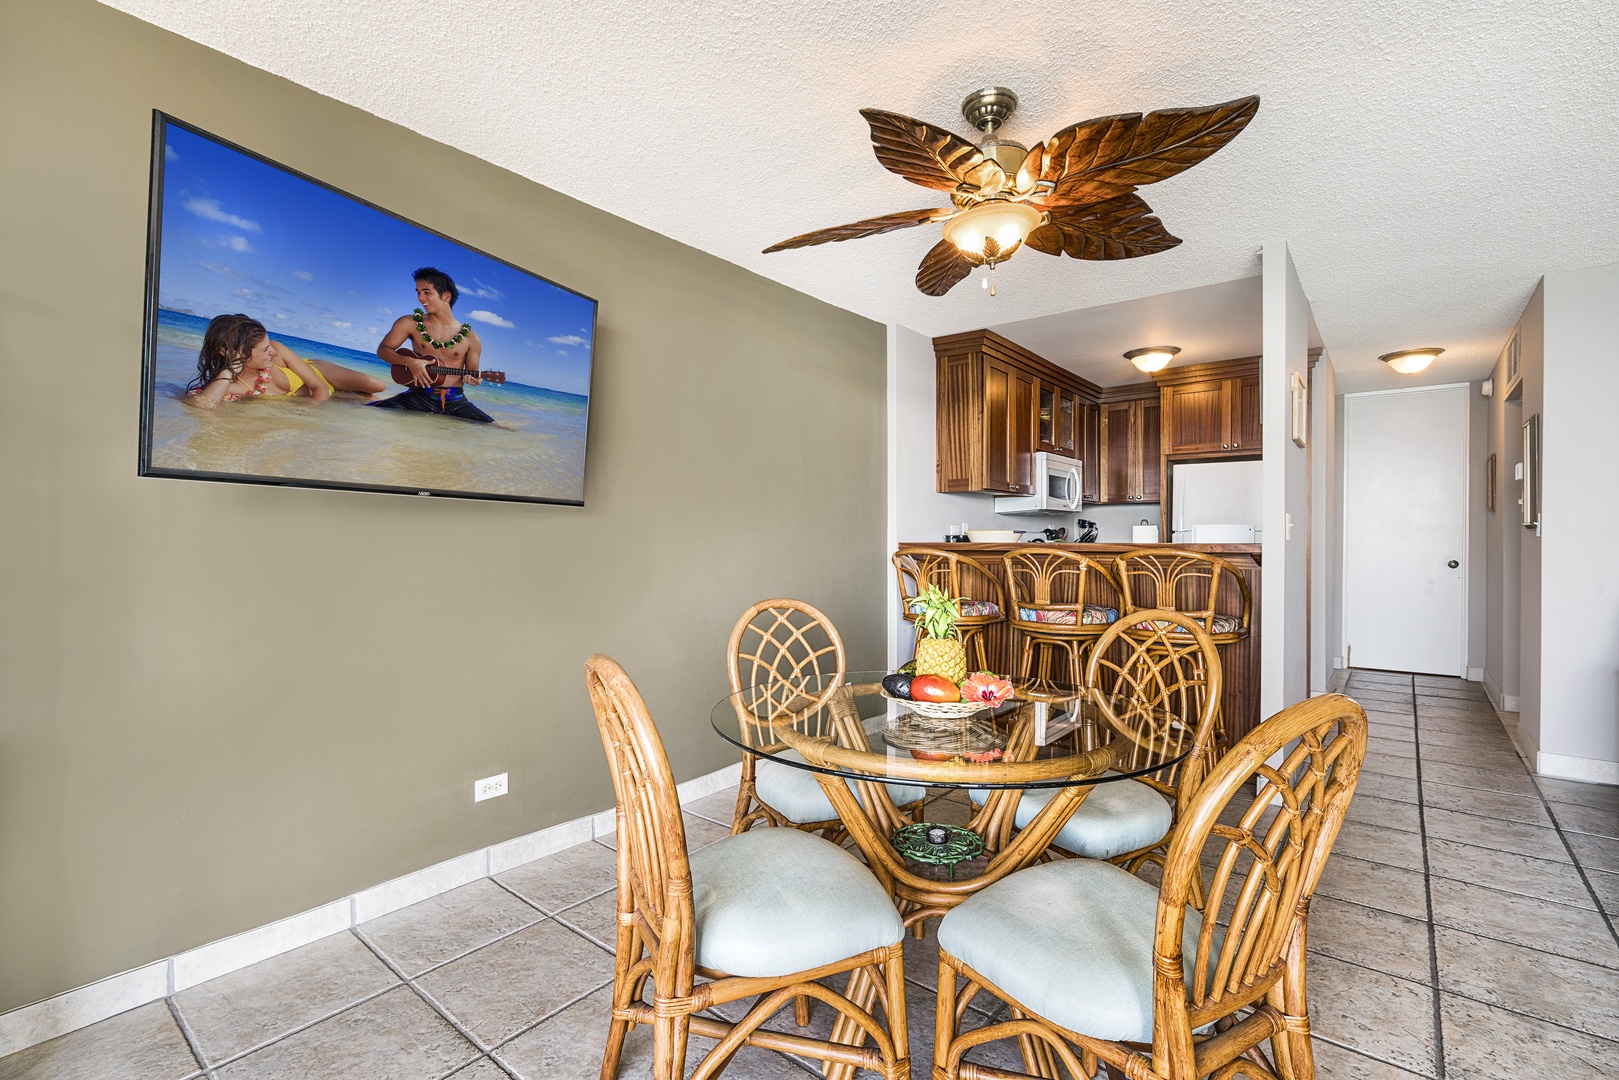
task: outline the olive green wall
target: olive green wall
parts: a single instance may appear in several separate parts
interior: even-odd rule
[[[883,661],[884,328],[88,0],[8,4],[0,47],[0,194],[0,945],[0,1011],[323,903],[436,861],[611,806],[611,790],[581,678],[585,655],[598,649],[620,658],[649,699],[681,780],[736,760],[708,727],[708,708],[724,693],[723,649],[732,620],[754,599],[790,594],[822,606],[844,631],[854,665]],[[155,107],[600,300],[584,509],[136,478],[151,113]],[[473,806],[472,780],[509,770],[510,795]],[[466,572],[433,562],[435,553],[477,556]]]

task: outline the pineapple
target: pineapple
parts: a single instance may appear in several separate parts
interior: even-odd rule
[[[916,675],[936,674],[958,685],[968,676],[964,645],[955,635],[955,623],[960,614],[957,602],[936,586],[930,585],[918,593],[917,604],[920,609],[917,622],[918,628],[915,656]]]

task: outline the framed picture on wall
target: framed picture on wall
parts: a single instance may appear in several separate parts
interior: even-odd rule
[[[139,475],[582,505],[597,303],[593,299],[158,112],[154,115]]]
[[[1307,445],[1308,418],[1308,388],[1305,378],[1300,374],[1295,372],[1290,374],[1291,404],[1291,437],[1295,444],[1301,448]]]
[[[1523,441],[1521,521],[1525,528],[1539,528],[1541,420],[1538,413],[1530,416],[1522,425]]]
[[[1487,459],[1485,473],[1486,495],[1486,506],[1489,513],[1496,513],[1497,461],[1497,454],[1490,454]]]

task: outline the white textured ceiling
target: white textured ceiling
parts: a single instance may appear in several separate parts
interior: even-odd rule
[[[934,336],[1252,277],[1262,242],[1287,240],[1344,392],[1398,384],[1375,356],[1399,347],[1436,344],[1449,350],[1417,383],[1484,375],[1542,272],[1619,261],[1619,123],[1619,7],[1610,0],[1111,0],[1034,0],[990,5],[933,0],[773,0],[723,4],[470,0],[435,6],[404,0],[113,0],[111,5],[837,305]],[[1022,103],[1002,135],[1031,144],[1084,117],[1262,96],[1258,117],[1231,145],[1187,173],[1141,191],[1183,246],[1126,263],[1082,263],[1026,251],[1000,269],[997,298],[966,281],[943,299],[920,295],[912,278],[938,227],[765,256],[760,248],[802,231],[943,201],[877,166],[858,108],[876,105],[969,133],[957,109],[966,92],[990,83],[1013,87]]]

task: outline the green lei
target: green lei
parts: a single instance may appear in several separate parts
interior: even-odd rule
[[[422,340],[435,349],[444,349],[452,347],[464,339],[473,331],[469,324],[462,324],[458,333],[450,339],[443,341],[434,340],[426,331],[424,323],[425,313],[421,308],[415,308],[414,313],[416,328]]]

